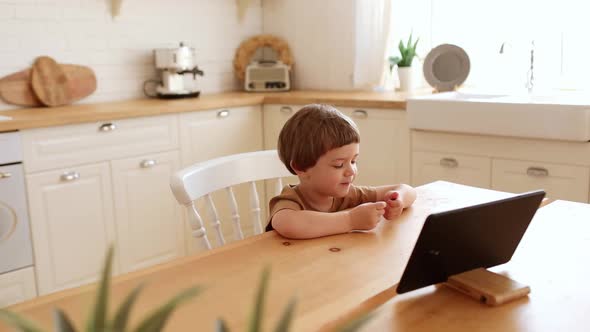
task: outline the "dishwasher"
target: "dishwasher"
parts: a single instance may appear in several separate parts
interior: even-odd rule
[[[22,162],[22,150],[19,132],[0,133],[0,275],[34,265],[33,264],[33,256],[25,186],[24,173]]]

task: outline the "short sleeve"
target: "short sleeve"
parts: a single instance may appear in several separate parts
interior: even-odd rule
[[[288,186],[283,189],[280,195],[274,197],[270,200],[269,205],[269,216],[267,225],[265,231],[269,231],[273,230],[271,222],[274,215],[279,211],[284,209],[288,209],[296,211],[304,210],[303,206],[294,190]]]

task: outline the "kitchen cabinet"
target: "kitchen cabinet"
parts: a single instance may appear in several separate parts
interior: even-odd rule
[[[111,161],[114,205],[115,209],[115,220],[119,258],[122,273],[139,269],[167,261],[185,254],[184,225],[179,205],[170,192],[169,177],[180,168],[180,160],[178,151],[171,151]]]
[[[168,151],[178,148],[177,119],[176,115],[147,117],[64,126],[34,129],[23,131],[24,162],[25,172],[29,173],[72,166],[121,158],[159,151]]]
[[[369,185],[373,186],[402,183],[409,183],[410,179],[410,135],[406,120],[405,110],[366,109],[342,107],[338,109],[350,117],[358,126],[361,137],[360,152],[358,162],[358,175],[354,183],[361,185]]]
[[[30,299],[34,298],[37,292],[36,289],[34,269],[31,266],[26,268],[6,273],[0,275],[0,308]]]
[[[590,142],[572,142],[460,134],[413,130],[412,135],[412,176],[413,184],[418,185],[437,178],[481,187],[510,192],[524,192],[543,188],[547,193],[547,197],[588,203],[590,187]]]
[[[173,198],[168,186],[170,174],[179,168],[178,133],[178,119],[176,115],[129,119],[105,123],[97,123],[27,130],[23,131],[23,146],[34,249],[35,263],[39,295],[96,281],[108,247],[113,243],[116,248],[113,270],[115,274],[133,270],[184,255],[185,245],[179,208],[174,206]]]
[[[477,187],[490,188],[490,175],[491,159],[486,157],[477,157],[445,152],[434,152],[414,151],[412,155],[413,170],[412,177],[412,183],[417,186],[439,180],[443,180]]]
[[[32,235],[34,246],[35,265],[40,295],[96,281],[108,247],[116,240],[110,171],[108,162],[71,167],[66,170],[56,170],[27,175]],[[114,274],[119,271],[119,262],[116,258],[113,265]]]
[[[255,151],[263,149],[262,114],[260,105],[227,109],[219,109],[179,114],[181,157],[183,167],[211,159],[232,154]],[[223,189],[212,194],[221,222],[221,226],[226,242],[235,240],[232,224],[231,214],[226,193]],[[250,236],[253,232],[253,227],[249,209],[249,199],[248,184],[234,186],[234,191],[238,204],[244,236]],[[201,212],[209,239],[214,247],[218,245],[212,226],[207,214]],[[194,253],[199,250],[192,237],[188,223],[186,223],[187,253]],[[256,186],[262,202],[266,202],[264,186],[262,182]],[[261,204],[263,224],[266,216],[266,204]],[[197,201],[197,208],[202,212],[206,211],[202,201]]]
[[[566,165],[534,161],[526,161],[502,159],[494,159],[492,169],[492,189],[511,192],[520,192],[543,188],[549,197],[581,202],[588,202],[589,187],[590,179],[590,168],[586,167]]]

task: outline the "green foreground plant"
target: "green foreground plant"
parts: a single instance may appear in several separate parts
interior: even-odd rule
[[[400,52],[401,56],[392,56],[388,58],[390,66],[390,72],[393,68],[396,64],[399,67],[410,67],[414,58],[416,55],[416,49],[419,39],[419,37],[412,45],[412,34],[410,34],[409,38],[406,46],[401,39],[399,43],[398,48]]]
[[[139,285],[128,295],[115,313],[112,319],[107,318],[109,292],[113,254],[112,246],[107,254],[93,309],[86,325],[85,332],[123,332],[127,331],[142,332],[158,332],[163,330],[168,319],[174,310],[181,304],[201,293],[202,287],[193,287],[183,291],[155,310],[132,330],[128,329],[128,319],[133,305],[136,301],[144,285]],[[256,295],[253,309],[249,318],[248,332],[260,332],[262,328],[262,321],[264,314],[265,300],[269,281],[270,267],[263,270]],[[0,309],[0,319],[13,326],[23,332],[44,332],[35,323],[19,315],[5,309]],[[292,322],[297,300],[293,296],[288,303],[273,331],[278,332],[288,332]],[[64,312],[57,307],[54,311],[54,332],[74,332],[78,331]],[[372,313],[367,313],[335,329],[339,332],[355,332],[371,319]],[[216,332],[230,332],[224,319],[218,318],[216,324]]]
[[[180,305],[186,302],[203,291],[201,287],[194,287],[184,290],[156,309],[149,315],[145,318],[132,330],[128,328],[128,320],[130,312],[140,293],[144,285],[139,285],[131,292],[127,296],[115,313],[112,319],[107,316],[108,310],[108,305],[109,291],[111,276],[113,253],[112,246],[108,251],[97,292],[94,305],[87,321],[85,331],[88,332],[122,332],[126,331],[145,332],[155,332],[163,330],[168,319],[174,310]],[[44,331],[31,321],[10,311],[4,309],[0,309],[0,319],[13,326],[23,332],[41,332]],[[74,332],[78,331],[74,326],[68,317],[61,309],[57,308],[54,311],[54,332]]]
[[[263,270],[259,284],[253,309],[250,315],[248,332],[262,332],[262,321],[266,294],[268,286],[270,273],[270,269],[268,267]],[[292,322],[297,301],[295,297],[292,297],[289,301],[273,331],[276,332],[288,332]],[[372,318],[373,313],[369,312],[356,318],[349,322],[337,327],[334,331],[337,332],[354,332],[359,329]],[[226,322],[222,318],[218,318],[216,326],[216,332],[229,332]]]

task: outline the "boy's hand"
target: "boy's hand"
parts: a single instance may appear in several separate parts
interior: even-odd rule
[[[403,209],[403,205],[401,197],[399,192],[395,191],[390,191],[385,194],[385,201],[387,204],[385,208],[384,218],[388,220],[392,220],[401,215]]]
[[[350,222],[351,230],[368,230],[372,229],[376,227],[379,221],[380,217],[384,215],[386,206],[386,202],[375,202],[373,203],[367,203],[359,205],[353,209],[349,210]]]

